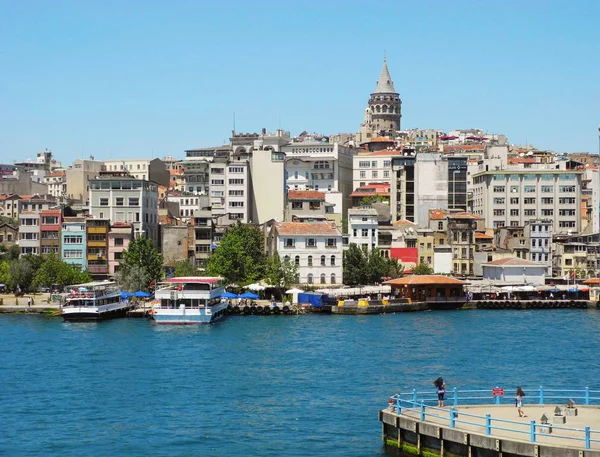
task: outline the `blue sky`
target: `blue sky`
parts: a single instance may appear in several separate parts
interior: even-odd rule
[[[381,68],[383,54],[386,50],[390,72],[403,101],[402,128],[481,128],[489,132],[506,134],[511,142],[564,152],[587,151],[597,154],[600,117],[600,2],[594,1],[361,1],[151,1],[24,1],[0,0],[0,163],[30,157],[47,147],[66,165],[80,157],[183,157],[184,149],[222,144],[230,135],[234,110],[238,132],[285,129],[297,134],[303,130],[325,133],[356,132]]]

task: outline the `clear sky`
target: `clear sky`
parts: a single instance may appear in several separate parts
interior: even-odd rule
[[[600,1],[507,0],[463,1],[379,1],[323,0],[319,1],[85,0],[22,1],[0,0],[0,163],[29,158],[48,147],[65,166],[80,157],[112,158],[182,156],[185,149],[222,144],[230,135],[235,110],[237,132],[275,131],[279,126],[295,135],[304,130],[322,133],[356,132],[381,69],[384,50],[395,87],[402,97],[402,128],[480,128],[491,133],[505,133],[512,143],[529,144],[559,152],[598,151],[598,126],[600,119]]]

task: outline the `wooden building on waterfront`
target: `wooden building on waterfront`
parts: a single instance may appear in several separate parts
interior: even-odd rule
[[[440,275],[413,275],[386,281],[384,284],[392,286],[393,295],[398,298],[407,298],[412,301],[416,301],[430,303],[444,303],[455,304],[460,306],[466,302],[464,286],[469,283],[454,278]]]

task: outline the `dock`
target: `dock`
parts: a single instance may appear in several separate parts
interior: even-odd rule
[[[458,457],[600,457],[600,391],[588,390],[556,390],[541,388],[530,391],[523,406],[524,417],[519,417],[511,394],[504,395],[504,389],[498,387],[487,390],[467,390],[447,392],[445,407],[437,408],[437,401],[431,393],[415,392],[394,395],[390,399],[387,407],[379,412],[379,419],[382,423],[382,438],[386,446],[400,449],[415,455]]]

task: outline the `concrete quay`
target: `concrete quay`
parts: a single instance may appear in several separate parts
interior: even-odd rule
[[[451,420],[451,407],[439,408],[427,408],[426,420],[421,420],[421,414],[418,407],[414,409],[403,409],[399,415],[392,405],[379,413],[379,418],[382,423],[382,439],[387,446],[398,448],[412,454],[426,456],[467,457],[600,457],[600,436],[596,430],[586,449],[585,430],[586,426],[600,427],[600,406],[577,406],[577,416],[568,415],[560,416],[560,422],[554,419],[554,409],[558,406],[564,410],[566,405],[526,405],[522,407],[527,417],[520,418],[514,405],[457,406],[453,407],[455,418]],[[549,419],[550,425],[542,426],[541,415],[546,415]],[[535,435],[532,442],[532,421],[535,421]],[[486,417],[490,414],[490,428],[486,424]]]

